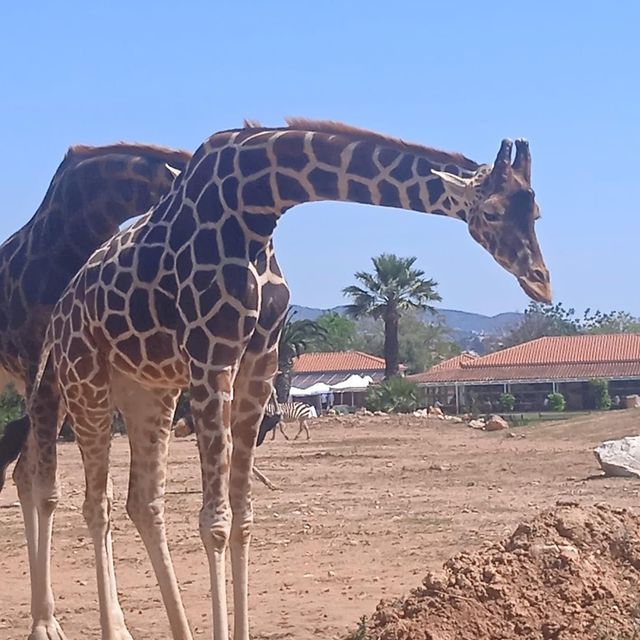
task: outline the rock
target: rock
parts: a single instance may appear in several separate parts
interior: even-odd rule
[[[192,431],[189,427],[187,421],[184,419],[180,419],[176,424],[174,430],[174,434],[176,438],[183,438],[191,435]]]
[[[640,395],[629,395],[625,397],[624,402],[624,406],[627,408],[640,408]]]
[[[497,415],[492,415],[485,425],[485,431],[496,431],[510,428],[508,422],[501,417]]]
[[[633,436],[615,440],[606,441],[594,449],[594,454],[605,474],[609,476],[636,477],[640,477],[640,436]]]
[[[468,422],[468,426],[475,429],[479,429],[481,430],[485,428],[485,423],[483,419],[475,419],[477,420],[472,420]]]
[[[463,419],[459,416],[451,416],[447,418],[449,419],[455,423],[463,423]]]
[[[419,409],[415,411],[411,414],[415,417],[424,418],[428,417],[428,413],[427,409]]]

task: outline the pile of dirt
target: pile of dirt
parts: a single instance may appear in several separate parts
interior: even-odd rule
[[[555,508],[543,513],[530,522],[519,525],[508,539],[476,552],[458,554],[448,561],[441,572],[427,574],[421,588],[416,589],[405,599],[393,602],[382,601],[370,620],[363,621],[351,638],[362,640],[423,640],[540,639],[631,640],[640,636],[640,517],[626,509],[618,509],[603,505],[581,507],[576,504],[558,504]]]

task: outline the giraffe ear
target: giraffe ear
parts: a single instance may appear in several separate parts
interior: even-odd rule
[[[449,192],[453,195],[460,198],[467,194],[472,182],[471,178],[464,178],[448,172],[433,170],[432,168],[431,173],[440,178]]]
[[[174,177],[174,179],[178,177],[181,173],[181,171],[165,163],[165,166]]]

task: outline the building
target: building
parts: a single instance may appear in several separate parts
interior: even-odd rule
[[[508,392],[516,397],[515,411],[538,411],[543,409],[549,392],[563,393],[569,410],[592,409],[588,382],[594,379],[608,379],[611,398],[640,393],[640,334],[617,334],[612,335],[586,335],[545,337],[483,356],[466,353],[441,363],[426,372],[408,377],[424,389],[426,402],[430,405],[437,400],[451,410],[462,411],[473,407],[481,411],[497,409],[500,395]]]
[[[302,400],[320,396],[320,400],[331,392],[334,399],[333,404],[342,404],[362,406],[366,395],[366,390],[369,384],[379,382],[384,378],[385,362],[383,358],[357,351],[345,351],[343,352],[315,352],[305,353],[296,359],[292,373],[292,387],[291,394],[293,398]],[[407,368],[401,365],[402,372]]]

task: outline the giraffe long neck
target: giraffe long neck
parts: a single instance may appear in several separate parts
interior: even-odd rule
[[[462,177],[470,177],[477,173],[480,166],[461,156],[394,142],[386,142],[383,137],[333,134],[323,131],[308,131],[292,129],[244,129],[215,134],[197,150],[183,181],[184,196],[195,204],[196,215],[202,222],[223,221],[222,228],[232,227],[236,234],[241,230],[249,243],[261,243],[270,236],[279,217],[291,207],[306,202],[328,200],[373,204],[449,216],[464,220],[471,204],[449,193],[447,184],[431,170],[446,171]]]

